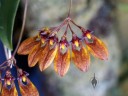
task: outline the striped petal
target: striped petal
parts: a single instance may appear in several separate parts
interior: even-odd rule
[[[87,44],[87,47],[91,54],[98,58],[102,60],[107,60],[108,58],[108,51],[105,44],[99,39],[96,37],[92,35],[93,42],[91,43],[86,42],[88,41],[84,42]]]
[[[72,59],[75,65],[82,71],[87,71],[88,68],[90,64],[90,56],[85,47],[83,46],[79,49],[81,50],[77,50],[72,47]]]
[[[26,77],[26,83],[25,85],[21,79],[18,80],[18,82],[19,86],[21,95],[24,96],[39,96],[38,90],[37,89],[31,81]]]
[[[57,73],[61,76],[64,76],[67,72],[69,68],[70,64],[70,50],[68,47],[67,50],[63,55],[60,50],[59,48],[58,50],[54,60],[54,68]]]
[[[41,43],[40,43],[35,46],[34,47],[31,51],[29,55],[28,56],[28,63],[29,67],[34,67],[37,63],[39,61],[39,57],[40,58],[38,54],[40,53],[41,47]]]
[[[55,57],[58,47],[58,45],[54,45],[56,46],[51,49],[50,48],[49,44],[46,45],[44,50],[42,50],[42,52],[40,56],[41,57],[39,61],[39,67],[41,71],[42,71],[49,67],[53,61]]]
[[[32,37],[30,38],[29,38],[23,41],[19,47],[18,51],[17,52],[18,54],[25,55],[29,54],[31,50],[32,50],[34,46],[35,46],[40,42],[36,41],[36,38],[38,37]]]

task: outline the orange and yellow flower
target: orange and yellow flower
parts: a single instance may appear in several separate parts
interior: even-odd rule
[[[86,30],[75,24],[83,33],[83,36],[80,38],[79,39],[75,33],[74,33],[69,24],[70,21],[68,20],[61,24],[62,25],[58,27],[48,28],[46,27],[41,30],[39,30],[39,34],[37,36],[33,37],[31,37],[22,42],[18,50],[18,54],[24,55],[28,55],[28,63],[29,67],[33,67],[38,63],[40,70],[42,71],[49,67],[52,63],[53,61],[54,63],[54,68],[57,73],[61,76],[64,76],[67,72],[70,66],[71,59],[77,67],[82,71],[87,71],[89,67],[90,63],[90,53],[94,56],[102,60],[107,60],[108,58],[108,51],[105,45],[102,41],[92,34],[90,30]],[[65,33],[61,38],[61,40],[58,40],[57,34],[63,25],[67,24],[67,27]],[[72,40],[70,41],[68,41],[66,35],[65,35],[67,32],[67,28],[69,28],[72,33]]]
[[[21,95],[24,96],[39,96],[38,90],[36,88],[33,83],[29,80],[27,76],[28,76],[26,72],[22,71],[22,69],[18,69],[17,72],[18,70],[18,78],[17,78],[20,90]],[[7,71],[6,72],[4,79],[1,79],[5,81],[4,82],[2,89],[1,94],[0,96],[18,96],[18,93],[14,82],[15,78],[12,76],[10,71],[9,70]]]
[[[18,96],[18,91],[17,93],[16,87],[14,81],[15,80],[14,77],[13,78],[10,71],[6,71],[6,74],[4,78],[4,82],[1,93],[1,96]]]

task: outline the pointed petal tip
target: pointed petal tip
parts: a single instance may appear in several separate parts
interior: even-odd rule
[[[106,57],[100,60],[108,61],[108,57]]]
[[[87,66],[83,68],[78,68],[83,72],[87,72],[89,70],[89,66]]]
[[[58,73],[60,77],[64,77],[66,74],[67,73]]]
[[[44,67],[43,69],[42,66],[39,65],[39,69],[42,73],[44,71]]]

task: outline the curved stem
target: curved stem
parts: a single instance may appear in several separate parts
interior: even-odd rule
[[[71,24],[68,24],[69,28],[73,35],[74,34],[75,34],[73,30],[70,25]]]
[[[16,68],[18,68],[17,64],[16,66],[16,61],[14,57],[15,56],[21,41],[24,30],[26,18],[27,8],[28,4],[28,0],[26,0],[25,5],[24,13],[23,17],[23,21],[21,30],[19,39],[16,47],[11,57],[11,53],[9,49],[9,54],[6,54],[10,56],[5,56],[10,58],[7,58],[7,60],[1,64],[0,63],[0,68],[4,68],[9,66],[2,67],[6,64],[10,64],[10,61],[15,60],[15,62],[13,62]],[[7,51],[6,49],[5,52]]]
[[[9,59],[7,60],[1,64],[0,65],[1,68],[3,65],[8,63],[11,59]]]
[[[72,24],[73,24],[80,29],[82,29],[82,27],[78,25],[72,20],[71,19]]]
[[[68,17],[70,17],[72,4],[72,0],[70,0],[69,9],[68,13]]]
[[[56,34],[57,32],[58,34],[58,32],[67,22],[67,17],[61,24],[54,29],[52,31],[54,32],[49,35],[52,36]]]
[[[20,44],[23,34],[25,25],[26,17],[27,12],[28,0],[26,0],[25,5],[24,13],[23,17],[23,21],[21,30],[19,39],[16,47],[12,56],[13,58],[15,56]]]

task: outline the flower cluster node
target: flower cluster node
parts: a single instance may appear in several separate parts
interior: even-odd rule
[[[42,71],[49,67],[54,60],[54,68],[57,73],[61,76],[64,76],[67,72],[69,68],[71,60],[73,60],[74,64],[82,71],[87,71],[90,65],[90,53],[94,56],[102,60],[107,60],[108,56],[108,51],[104,43],[98,38],[92,34],[93,31],[87,29],[87,30],[74,22],[70,17],[67,17],[59,26],[55,27],[44,27],[43,29],[39,30],[38,38],[40,38],[40,40],[36,41],[35,37],[29,38],[24,41],[23,42],[20,46],[18,50],[18,54],[26,55],[29,54],[28,59],[28,65],[31,67],[35,66],[38,62],[40,70]],[[71,23],[77,27],[83,35],[80,37],[78,37],[75,33],[72,28]],[[57,35],[60,31],[60,30],[63,26],[67,26],[60,40],[58,39]],[[66,40],[68,39],[67,32],[68,34],[68,28],[72,34],[72,40],[70,41]],[[42,44],[44,45],[42,48]],[[70,50],[70,46],[72,47]],[[24,80],[25,82],[25,79]]]

